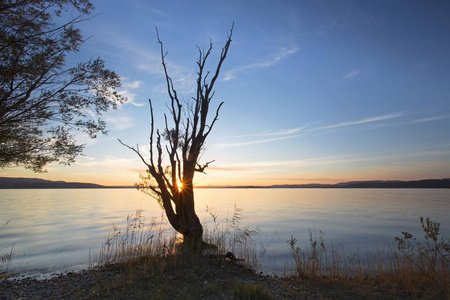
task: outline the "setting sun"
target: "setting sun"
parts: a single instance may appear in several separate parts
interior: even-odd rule
[[[183,187],[183,183],[180,181],[178,181],[177,186],[178,186],[178,190],[181,191]]]

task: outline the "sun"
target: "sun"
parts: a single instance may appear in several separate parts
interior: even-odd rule
[[[178,186],[178,190],[181,192],[183,188],[183,183],[180,181],[178,181],[177,186]]]

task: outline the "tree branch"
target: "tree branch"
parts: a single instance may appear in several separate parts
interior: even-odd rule
[[[204,171],[209,165],[210,164],[214,162],[216,160],[211,160],[213,161],[210,161],[204,164],[205,165],[201,165],[197,163],[196,162],[197,167],[195,169],[196,172],[200,172],[206,174]]]

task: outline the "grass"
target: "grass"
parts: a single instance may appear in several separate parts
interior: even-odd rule
[[[236,299],[249,300],[253,299],[268,300],[274,299],[270,292],[269,292],[267,288],[260,284],[244,283],[236,283],[234,287],[234,295]]]
[[[0,280],[2,277],[2,269],[5,268],[6,270],[9,260],[10,262],[13,257],[14,253],[14,249],[15,245],[13,244],[0,248],[0,262],[1,260],[0,269]],[[4,224],[0,226],[0,230],[8,226],[10,220]]]
[[[303,248],[297,246],[298,241],[293,236],[288,242],[295,268],[296,275],[281,278],[261,276],[246,266],[257,265],[258,256],[255,250],[260,230],[241,225],[240,210],[236,207],[233,216],[221,220],[212,211],[207,211],[211,220],[205,228],[204,238],[206,242],[217,245],[219,249],[201,254],[179,251],[178,245],[180,238],[168,225],[165,216],[144,220],[141,209],[128,216],[125,228],[113,227],[94,263],[95,267],[89,276],[93,281],[86,288],[75,289],[74,298],[83,299],[268,299],[450,299],[450,283],[449,264],[450,240],[441,234],[440,224],[420,217],[423,237],[416,237],[406,231],[394,239],[396,244],[387,250],[361,256],[357,253],[346,254],[344,247],[337,247],[325,241],[323,232],[310,232],[308,246]],[[240,260],[226,260],[222,254],[231,250]]]
[[[325,241],[323,232],[315,233],[310,232],[308,248],[303,249],[297,246],[297,240],[293,237],[287,242],[295,265],[296,275],[287,279],[290,283],[285,289],[291,289],[293,283],[307,295],[311,289],[318,291],[322,298],[334,298],[337,292],[344,297],[361,298],[450,299],[449,253],[450,247],[449,239],[441,235],[440,224],[421,217],[420,221],[424,234],[423,239],[418,239],[407,232],[402,232],[402,237],[395,237],[396,246],[387,251],[381,251],[361,257],[357,254],[347,254],[344,248],[339,248]],[[216,297],[227,294],[237,299],[273,299],[270,291],[258,283],[241,282],[239,275],[233,280],[235,270],[222,259],[204,259],[210,254],[203,256],[188,254],[177,251],[178,235],[166,227],[165,217],[151,220],[147,226],[140,210],[136,214],[128,216],[126,228],[122,230],[115,227],[105,243],[99,257],[98,265],[120,264],[122,270],[126,270],[126,278],[114,283],[108,282],[101,295],[110,297],[110,291],[126,289],[138,298],[141,292],[151,290],[156,299],[173,298],[194,299],[198,297]],[[231,250],[248,265],[257,265],[257,254],[254,247],[259,233],[259,229],[241,225],[240,210],[236,207],[232,217],[219,221],[218,215],[207,210],[211,220],[205,228],[205,241],[219,246],[215,253],[224,253]]]
[[[286,297],[295,298],[297,293],[288,290],[294,286],[307,296],[313,289],[323,299],[339,297],[386,299],[450,299],[449,260],[450,243],[448,238],[441,235],[440,224],[420,217],[420,221],[424,235],[421,240],[406,232],[402,232],[402,237],[395,237],[396,245],[387,251],[378,251],[374,254],[367,253],[364,258],[357,254],[347,254],[343,247],[339,248],[325,241],[323,232],[309,233],[309,246],[304,249],[297,246],[297,240],[293,236],[288,242],[295,268],[296,274],[285,281]],[[243,270],[230,265],[223,259],[205,259],[211,252],[204,256],[184,253],[177,250],[177,245],[180,239],[176,233],[167,227],[163,215],[158,219],[151,219],[147,226],[141,211],[127,217],[127,225],[124,229],[114,228],[101,250],[97,264],[101,266],[116,264],[126,275],[115,281],[102,282],[95,292],[104,297],[110,297],[125,290],[137,298],[151,290],[154,299],[175,298],[179,299],[218,298],[223,294],[236,299],[273,299],[271,292],[263,285],[253,282],[244,282],[238,273]],[[215,254],[231,251],[247,265],[256,266],[258,256],[254,247],[259,233],[259,229],[241,225],[240,211],[236,206],[232,217],[219,221],[218,215],[207,210],[211,220],[205,228],[204,241],[218,246]]]
[[[113,225],[113,230],[109,234],[102,246],[98,257],[91,266],[103,266],[121,262],[132,261],[138,258],[146,256],[149,257],[166,256],[175,251],[175,245],[178,238],[175,232],[167,228],[167,223],[163,215],[158,218],[153,218],[147,223],[142,214],[143,210],[137,210],[135,214],[128,215],[125,228],[119,228]]]
[[[230,218],[226,217],[223,221],[219,221],[218,214],[211,211],[207,208],[207,212],[210,216],[212,220],[212,230],[207,225],[205,220],[204,225],[204,238],[206,242],[215,245],[217,245],[219,253],[231,252],[244,261],[247,265],[256,267],[258,264],[258,254],[256,251],[254,246],[258,239],[260,232],[258,228],[253,228],[248,225],[242,226],[241,221],[241,210],[235,205],[232,217]]]
[[[111,264],[129,261],[142,257],[165,257],[176,254],[179,245],[182,240],[181,236],[168,226],[166,219],[163,214],[158,218],[152,218],[148,223],[142,215],[143,210],[137,210],[135,214],[128,215],[125,228],[119,228],[113,225],[113,230],[109,234],[102,246],[98,257],[91,266],[103,266]],[[204,223],[204,238],[205,242],[215,245],[219,248],[210,254],[224,254],[230,251],[247,264],[252,265],[257,263],[257,254],[252,249],[252,245],[259,234],[258,228],[253,229],[249,226],[241,226],[240,208],[235,207],[232,217],[219,222],[217,214],[207,211],[214,222],[211,230]]]
[[[449,266],[450,242],[448,237],[442,237],[440,230],[440,224],[421,217],[420,221],[423,232],[423,239],[418,239],[408,232],[402,232],[403,237],[395,237],[396,246],[385,252],[379,252],[375,254],[367,254],[365,260],[361,260],[358,254],[346,255],[344,248],[340,249],[326,243],[321,232],[317,235],[310,232],[310,244],[307,250],[296,246],[297,240],[292,236],[288,243],[295,265],[297,278],[306,279],[312,282],[333,283],[350,288],[363,290],[367,293],[374,293],[373,287],[377,287],[380,296],[388,292],[396,297],[404,296],[411,299],[450,299],[450,279]]]
[[[178,245],[180,238],[173,230],[167,227],[165,218],[153,219],[148,222],[144,219],[141,210],[127,217],[127,225],[123,228],[114,227],[105,242],[95,263],[96,267],[108,269],[105,276],[98,278],[96,283],[89,293],[89,298],[172,299],[228,299],[233,296],[239,299],[270,299],[270,293],[261,286],[250,283],[246,285],[236,285],[236,278],[249,277],[255,274],[241,262],[247,263],[255,260],[253,251],[249,251],[250,240],[258,236],[258,230],[245,226],[240,226],[240,210],[236,208],[231,218],[226,218],[221,222],[214,213],[210,212],[213,226],[210,230],[205,226],[204,240],[218,246],[218,250],[210,250],[202,254],[179,251]],[[239,258],[238,262],[225,259],[224,253],[231,250]],[[84,298],[85,294],[79,293],[77,297]],[[117,274],[111,278],[111,269]],[[262,294],[269,298],[260,298]]]

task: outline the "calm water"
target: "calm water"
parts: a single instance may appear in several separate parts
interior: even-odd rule
[[[345,247],[346,251],[368,251],[385,248],[392,244],[395,236],[400,236],[401,230],[421,235],[419,216],[429,217],[436,222],[440,222],[444,234],[450,234],[450,190],[442,189],[238,189],[197,189],[196,194],[196,209],[199,216],[207,225],[213,222],[207,210],[219,215],[218,220],[232,217],[235,205],[241,209],[241,224],[260,228],[258,252],[265,249],[264,254],[259,260],[259,269],[268,273],[285,271],[291,259],[286,241],[293,235],[299,242],[300,247],[308,245],[309,231],[324,231],[326,240]],[[162,212],[155,200],[133,189],[44,189],[40,190],[0,190],[0,226],[10,219],[7,227],[0,229],[0,254],[4,254],[13,243],[15,256],[8,264],[0,264],[0,271],[9,271],[31,275],[77,270],[88,267],[90,260],[94,262],[102,243],[114,225],[119,226],[125,224],[127,215],[134,213],[138,209],[143,209],[146,220],[161,217]]]

